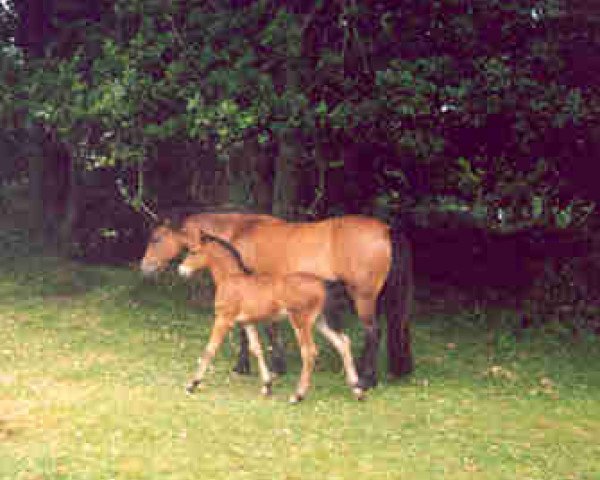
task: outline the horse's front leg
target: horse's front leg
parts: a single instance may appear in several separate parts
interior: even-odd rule
[[[204,351],[203,355],[199,358],[198,367],[196,374],[188,384],[186,388],[186,391],[191,394],[202,381],[207,369],[224,339],[230,329],[232,324],[228,320],[223,317],[217,317],[210,336],[209,341]]]
[[[282,336],[282,330],[277,322],[272,322],[266,325],[267,334],[271,345],[270,363],[271,371],[278,374],[285,374],[287,370],[285,348]]]
[[[239,374],[244,375],[250,375],[250,365],[249,352],[248,337],[247,333],[244,328],[240,328],[240,349],[237,362],[233,369],[233,371]]]

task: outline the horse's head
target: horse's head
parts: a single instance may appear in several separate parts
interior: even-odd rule
[[[164,269],[168,264],[172,260],[187,246],[183,235],[167,224],[163,224],[153,229],[143,258],[140,265],[141,270],[144,275],[151,275]]]

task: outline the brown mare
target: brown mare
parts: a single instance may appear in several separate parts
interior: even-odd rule
[[[153,229],[141,266],[142,273],[148,274],[160,271],[187,247],[180,236],[172,234],[177,231],[198,242],[202,231],[232,244],[240,254],[244,264],[255,272],[281,276],[290,273],[303,272],[312,274],[329,281],[342,281],[352,300],[365,331],[365,342],[359,368],[361,385],[366,388],[377,384],[377,355],[380,337],[380,329],[376,318],[378,298],[385,288],[385,304],[387,322],[388,372],[396,377],[413,370],[408,317],[413,288],[410,244],[396,224],[391,227],[375,218],[357,215],[346,215],[313,222],[289,222],[269,215],[240,213],[198,213],[171,220],[169,229],[163,224]]]
[[[348,383],[358,399],[363,399],[363,391],[358,384],[358,377],[353,363],[349,337],[330,328],[321,315],[325,304],[326,292],[324,282],[314,275],[306,273],[294,273],[281,275],[251,274],[242,263],[238,253],[231,245],[216,237],[203,235],[198,243],[188,244],[189,254],[179,266],[179,273],[187,278],[198,270],[206,268],[211,272],[216,288],[214,305],[215,320],[208,343],[200,359],[197,373],[187,386],[189,394],[201,383],[207,368],[227,334],[237,323],[241,324],[248,335],[250,350],[257,359],[263,383],[262,391],[265,396],[271,393],[272,378],[265,361],[255,324],[288,316],[300,347],[302,362],[302,370],[295,394],[290,398],[290,402],[297,403],[305,397],[309,387],[317,351],[312,334],[315,321],[317,328],[336,349],[342,358]],[[187,237],[173,232],[181,237],[184,242],[188,241]]]

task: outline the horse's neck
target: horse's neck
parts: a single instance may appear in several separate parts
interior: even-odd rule
[[[229,241],[235,233],[237,222],[227,214],[202,213],[200,214],[192,215],[185,222],[183,230],[190,236],[195,237],[200,231],[223,239]]]
[[[231,242],[241,234],[247,230],[248,226],[258,222],[277,222],[281,220],[266,214],[238,213],[200,213],[189,218],[186,227],[194,231],[202,230],[207,233]]]

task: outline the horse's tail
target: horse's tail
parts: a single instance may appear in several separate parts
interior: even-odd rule
[[[409,317],[413,303],[414,287],[412,254],[410,242],[402,230],[399,218],[394,218],[391,227],[392,259],[391,265],[387,280],[384,297],[384,303],[387,320],[387,335],[388,373],[393,376],[402,376],[413,371],[413,359],[412,355]]]

